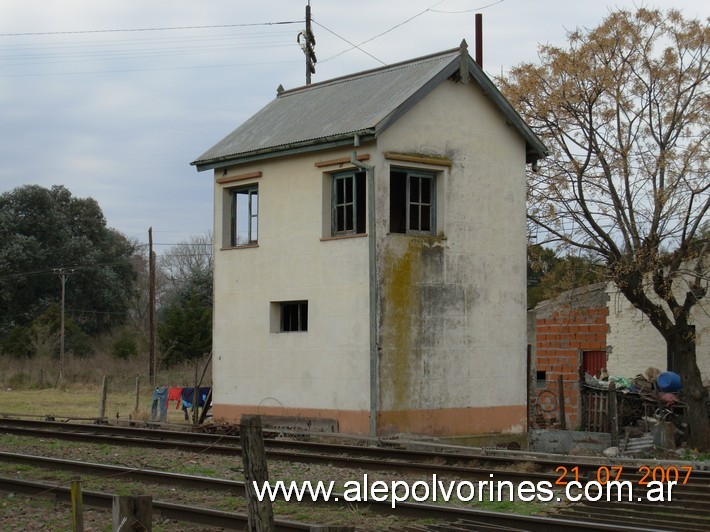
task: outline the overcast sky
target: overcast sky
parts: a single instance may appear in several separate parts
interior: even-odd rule
[[[110,226],[145,243],[149,226],[153,227],[156,243],[169,244],[212,229],[212,172],[197,172],[189,163],[274,98],[279,83],[288,89],[305,84],[304,57],[296,38],[304,26],[306,0],[202,0],[1,0],[0,5],[0,193],[25,184],[64,185],[76,196],[96,198]],[[644,7],[677,7],[688,18],[706,18],[710,13],[708,0],[596,1],[558,0],[362,0],[358,2],[335,0],[311,0],[317,59],[315,82],[456,47],[465,37],[473,55],[475,12],[484,14],[484,70],[492,77],[522,62],[536,61],[538,44],[564,44],[567,29],[597,26],[611,9]],[[348,43],[362,44],[363,52]]]

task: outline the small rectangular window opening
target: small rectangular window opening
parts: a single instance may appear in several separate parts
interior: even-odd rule
[[[284,302],[280,304],[281,308],[281,324],[280,331],[285,332],[308,331],[308,301],[299,301],[297,302]]]
[[[546,381],[546,371],[544,370],[537,370],[536,373],[536,380],[539,381]]]

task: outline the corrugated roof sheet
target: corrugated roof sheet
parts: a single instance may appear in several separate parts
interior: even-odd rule
[[[318,144],[366,131],[376,134],[427,93],[428,89],[457,71],[460,63],[461,48],[447,51],[401,63],[283,92],[275,99],[194,161],[200,171],[223,162],[241,159],[257,153],[268,153],[310,144]],[[477,81],[486,83],[502,98],[482,71],[474,72],[477,67],[472,67],[471,73]],[[526,137],[527,126],[521,124],[526,131],[521,131]]]

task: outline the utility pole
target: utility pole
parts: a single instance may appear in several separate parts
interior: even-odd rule
[[[311,84],[311,74],[315,74],[315,65],[317,61],[314,49],[316,43],[315,38],[311,29],[311,11],[310,0],[308,0],[305,13],[306,17],[305,21],[306,25],[305,31],[299,33],[297,41],[301,46],[306,57],[306,85]],[[303,37],[303,42],[300,41]]]
[[[61,284],[61,300],[60,323],[60,355],[59,380],[58,380],[60,387],[64,381],[65,355],[65,293],[66,291],[65,286],[68,275],[74,272],[74,269],[66,270],[63,268],[54,268],[54,273],[59,275]]]
[[[156,358],[156,265],[156,257],[153,248],[152,226],[149,229],[149,367],[149,380],[154,388],[157,380],[156,371],[157,367]]]

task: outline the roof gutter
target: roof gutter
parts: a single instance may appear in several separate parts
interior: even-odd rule
[[[301,142],[277,146],[240,154],[236,154],[217,158],[192,161],[190,165],[195,166],[198,171],[202,171],[226,167],[261,160],[288,156],[336,147],[352,145],[353,133],[362,140],[367,141],[375,138],[375,133],[373,129],[354,132],[350,132],[340,135]]]
[[[355,166],[366,171],[368,202],[368,222],[369,290],[369,365],[370,387],[370,403],[369,426],[371,438],[377,436],[378,397],[379,385],[379,379],[378,360],[379,356],[377,322],[377,279],[377,253],[375,204],[376,200],[375,187],[375,167],[363,163],[357,159],[357,150],[353,150],[350,162]],[[354,147],[358,148],[360,144],[360,135],[356,133],[353,140]]]

